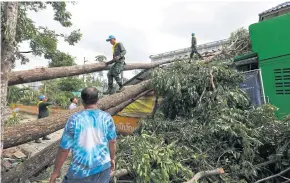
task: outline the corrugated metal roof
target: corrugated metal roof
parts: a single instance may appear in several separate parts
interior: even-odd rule
[[[162,53],[158,54],[152,55],[149,56],[150,59],[154,59],[161,58],[161,57],[173,55],[182,53],[186,53],[191,51],[191,48],[189,47],[185,48],[172,51]],[[227,42],[229,40],[227,39],[222,39],[224,40],[220,40],[216,41],[203,44],[199,45],[197,45],[197,49],[201,49],[209,47],[211,47],[223,44]]]
[[[142,81],[147,79],[150,74],[150,70],[152,69],[146,69],[142,71],[133,77],[123,84],[125,86],[137,84]]]
[[[286,7],[290,7],[290,1],[286,2],[285,2],[278,5],[274,7],[263,12],[259,14],[259,16],[272,12],[280,9]]]

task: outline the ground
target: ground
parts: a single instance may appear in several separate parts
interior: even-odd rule
[[[30,157],[41,151],[43,149],[59,139],[60,139],[62,134],[63,130],[59,130],[59,131],[53,133],[49,135],[48,135],[51,139],[52,140],[43,141],[42,139],[42,143],[38,144],[33,141],[19,146],[7,149],[2,153],[5,154],[6,152],[6,156],[11,156],[13,160],[13,154],[15,154],[15,152],[22,152],[29,157]],[[44,183],[49,182],[49,178],[51,173],[53,169],[53,165],[52,167],[49,167],[45,170],[44,170],[34,177],[30,178],[30,182],[35,183]],[[31,121],[33,121],[37,119],[37,115],[32,115],[25,113],[20,113],[23,118],[20,123],[25,123]],[[62,169],[61,176],[57,183],[60,183],[63,177],[66,173],[68,169],[70,160],[70,157],[67,162],[64,165]],[[13,167],[17,165],[18,164],[14,162]]]

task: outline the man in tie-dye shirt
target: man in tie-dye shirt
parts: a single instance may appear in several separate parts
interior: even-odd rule
[[[115,168],[116,140],[116,129],[112,118],[109,113],[97,109],[98,93],[97,89],[93,87],[87,87],[80,93],[85,110],[73,114],[66,123],[62,137],[60,142],[60,146],[57,153],[55,167],[54,171],[51,176],[50,183],[55,183],[56,178],[60,175],[60,171],[63,164],[67,159],[70,149],[72,153],[72,161],[68,172],[64,178],[63,183],[109,183],[110,175]]]

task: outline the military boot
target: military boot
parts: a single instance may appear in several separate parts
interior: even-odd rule
[[[108,90],[104,92],[104,95],[111,95],[113,92],[113,88],[108,88]]]
[[[118,82],[117,84],[119,85],[119,90],[116,92],[118,93],[122,91],[123,91],[123,87],[122,82]]]
[[[35,143],[41,143],[40,139],[36,139],[38,140],[35,140]]]
[[[50,140],[52,139],[47,136],[45,136],[41,139],[44,140]]]

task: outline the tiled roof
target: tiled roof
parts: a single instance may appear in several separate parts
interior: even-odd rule
[[[259,14],[259,16],[272,12],[280,9],[286,7],[290,7],[290,1],[286,2],[285,2],[278,5],[274,7],[263,12]]]

